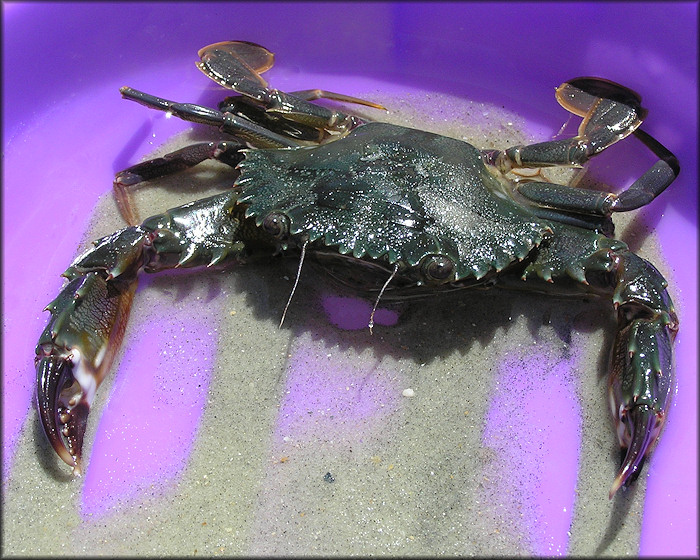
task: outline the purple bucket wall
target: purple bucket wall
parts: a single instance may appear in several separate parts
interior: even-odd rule
[[[47,319],[41,310],[62,285],[59,275],[72,258],[98,196],[110,188],[112,174],[145,154],[142,142],[134,149],[130,144],[143,121],[139,112],[122,112],[117,87],[127,84],[182,100],[198,100],[203,79],[190,60],[201,46],[220,40],[244,38],[267,46],[287,68],[318,73],[356,75],[505,105],[542,127],[557,131],[559,115],[550,110],[553,88],[564,80],[581,75],[601,75],[640,91],[650,112],[644,128],[670,148],[681,161],[682,173],[669,191],[645,211],[645,219],[656,228],[681,298],[682,330],[677,343],[678,392],[666,432],[654,456],[645,507],[641,553],[651,555],[697,554],[697,416],[696,403],[697,345],[697,5],[693,3],[449,4],[353,3],[351,10],[343,3],[300,5],[292,3],[196,4],[139,3],[3,4],[3,137],[4,155],[3,198],[3,478],[11,466],[16,440],[31,403],[34,378],[32,364],[33,346]]]

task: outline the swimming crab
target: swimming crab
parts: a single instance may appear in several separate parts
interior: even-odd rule
[[[457,290],[495,287],[608,298],[618,319],[609,375],[609,398],[623,457],[609,495],[634,482],[662,429],[673,389],[673,342],[679,325],[665,280],[653,265],[630,251],[626,244],[613,236],[612,213],[634,210],[650,202],[671,184],[680,170],[676,157],[639,127],[646,114],[638,94],[612,81],[589,77],[571,79],[557,88],[555,97],[565,109],[583,118],[576,137],[483,151],[463,141],[420,130],[373,121],[313,103],[322,98],[383,108],[377,104],[320,89],[287,93],[269,87],[262,74],[273,65],[273,54],[260,45],[235,40],[201,48],[197,65],[209,78],[237,93],[223,100],[218,110],[194,104],[174,102],[127,87],[120,88],[123,97],[193,122],[214,126],[227,135],[226,141],[196,143],[167,155],[132,166],[116,175],[114,186],[117,203],[129,226],[98,240],[66,269],[67,284],[47,308],[52,315],[36,346],[37,402],[41,426],[57,454],[80,475],[82,448],[89,408],[120,344],[141,269],[151,273],[176,268],[211,266],[227,261],[242,262],[258,255],[298,254],[300,272],[305,258],[314,260],[335,277],[374,298],[404,298]],[[628,188],[616,194],[533,179],[509,180],[505,173],[524,168],[581,167],[593,156],[630,135],[638,137],[659,160]],[[131,200],[131,188],[140,182],[174,173],[213,158],[240,170],[230,190],[139,221]],[[372,329],[374,310],[367,322]]]

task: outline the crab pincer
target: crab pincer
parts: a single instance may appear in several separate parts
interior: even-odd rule
[[[109,369],[123,336],[137,282],[135,273],[141,265],[142,232],[138,231],[136,235],[122,236],[116,245],[122,252],[118,254],[103,240],[96,242],[94,247],[79,257],[63,274],[69,280],[58,296],[45,309],[51,312],[51,318],[39,339],[36,349],[35,363],[37,374],[37,402],[41,425],[51,445],[62,460],[72,467],[75,475],[81,475],[82,447],[89,410],[96,392]]]
[[[106,282],[96,272],[69,283],[59,296],[48,308],[52,314],[52,319],[40,338],[35,357],[37,372],[37,400],[41,424],[51,445],[62,460],[72,467],[75,475],[82,473],[81,461],[83,440],[90,407],[97,389],[108,370],[122,337],[136,283],[113,297],[106,296],[108,288]],[[92,308],[95,293],[105,294],[96,308]],[[93,292],[90,296],[83,292]]]
[[[670,404],[674,387],[673,364],[673,344],[678,328],[678,319],[666,288],[667,283],[652,264],[628,252],[624,259],[613,300],[614,305],[618,311],[618,328],[612,352],[612,363],[609,385],[610,404],[615,421],[622,455],[622,462],[609,493],[610,499],[622,487],[628,487],[638,476],[646,459],[660,436]]]
[[[46,308],[52,315],[36,346],[37,400],[40,422],[49,442],[63,461],[72,467],[75,475],[82,474],[82,449],[88,414],[96,392],[108,371],[122,340],[140,271],[153,272],[182,267],[211,266],[229,257],[235,258],[240,251],[238,236],[243,210],[233,211],[238,195],[230,191],[152,216],[138,226],[130,226],[95,241],[91,247],[76,259],[63,274],[68,281],[59,294]]]

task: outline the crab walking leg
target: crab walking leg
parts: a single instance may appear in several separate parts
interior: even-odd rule
[[[504,151],[490,150],[482,152],[484,159],[504,172],[521,167],[544,167],[560,165],[581,167],[591,158],[613,144],[633,134],[659,158],[657,162],[631,185],[619,194],[594,192],[556,184],[537,182],[523,182],[517,186],[518,192],[531,202],[565,210],[603,215],[636,209],[647,204],[664,191],[676,179],[680,169],[677,158],[664,146],[647,133],[638,128],[647,113],[641,106],[641,98],[631,90],[613,82],[596,78],[577,78],[561,85],[557,90],[557,101],[571,113],[584,117],[576,137],[508,148]]]
[[[386,108],[380,104],[367,100],[318,88],[301,90],[291,92],[289,94],[307,101],[325,99],[361,105],[381,110],[386,110]]]
[[[640,129],[633,132],[659,159],[656,163],[628,187],[618,194],[585,189],[579,189],[569,186],[535,181],[519,183],[516,187],[517,192],[531,202],[541,205],[578,213],[585,213],[602,216],[609,216],[614,212],[623,212],[637,209],[649,203],[666,189],[676,178],[680,171],[680,166],[675,156],[655,139]]]
[[[380,110],[388,110],[384,106],[378,103],[348,95],[317,88],[313,89],[299,90],[287,93],[287,95],[309,102],[324,99],[365,106]],[[227,97],[219,106],[220,108],[229,107],[236,108],[240,102],[251,107],[258,106],[258,103],[252,98],[242,94]]]
[[[304,98],[269,87],[261,75],[273,65],[274,55],[262,46],[250,42],[231,41],[213,44],[199,50],[200,61],[196,62],[197,67],[207,76],[224,87],[235,91],[262,105],[267,112],[278,114],[289,120],[324,130],[343,132],[351,129],[362,121],[353,116],[311,103]],[[305,97],[315,95],[305,90],[302,94]],[[350,98],[354,103],[356,98]]]
[[[265,107],[255,100],[244,95],[227,96],[219,105],[219,110],[225,113],[230,113],[247,119],[263,126],[271,131],[296,140],[313,144],[319,144],[330,139],[337,139],[339,131],[332,129],[322,128],[301,122],[295,117],[268,111]],[[319,89],[290,92],[289,95],[305,101],[314,101],[320,99],[327,99],[347,103],[352,103],[386,111],[382,105],[355,97]],[[357,116],[356,125],[362,120]]]
[[[641,98],[631,90],[618,84],[598,78],[577,78],[561,84],[556,91],[556,99],[565,109],[583,118],[576,137],[532,144],[524,146],[515,146],[502,151],[484,151],[485,158],[504,172],[521,167],[543,167],[565,165],[575,167],[581,167],[593,156],[633,133],[643,121],[647,111],[641,107]]]
[[[94,242],[94,246],[76,259],[63,275],[69,280],[56,299],[47,306],[51,317],[37,344],[35,361],[37,373],[37,405],[42,426],[49,441],[62,460],[72,467],[75,475],[81,474],[82,447],[88,413],[97,389],[101,383],[121,342],[140,269],[151,272],[180,267],[210,266],[241,254],[246,241],[265,243],[264,232],[244,226],[244,206],[236,206],[238,195],[232,190],[222,194],[185,205],[147,219],[139,226],[131,226]]]
[[[221,131],[236,136],[260,148],[275,148],[294,147],[299,146],[296,142],[270,131],[248,119],[192,103],[179,103],[162,98],[125,86],[120,88],[120,92],[125,99],[131,100],[150,108],[172,113],[182,120],[219,127]]]
[[[645,460],[660,435],[670,403],[674,385],[672,347],[678,327],[678,321],[670,296],[666,290],[667,282],[653,265],[628,251],[617,253],[613,258],[616,265],[617,284],[612,298],[618,313],[618,329],[613,347],[609,391],[611,409],[616,422],[618,436],[623,456],[621,466],[610,490],[610,499],[621,486],[628,486],[637,478]]]
[[[228,141],[210,142],[203,142],[189,145],[160,157],[144,161],[134,165],[116,174],[113,184],[113,188],[116,202],[122,216],[129,225],[137,225],[139,219],[131,194],[134,187],[142,182],[178,173],[207,160],[215,159],[234,168],[243,160],[244,156],[241,150],[246,147],[242,142],[233,139]]]

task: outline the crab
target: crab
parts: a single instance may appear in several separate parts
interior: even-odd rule
[[[383,109],[379,104],[319,89],[287,93],[269,87],[262,74],[273,65],[274,54],[258,44],[242,41],[216,43],[200,50],[197,65],[212,80],[235,92],[215,109],[167,100],[127,87],[120,88],[123,97],[193,122],[214,126],[227,136],[225,140],[192,144],[165,156],[139,163],[117,174],[114,183],[115,198],[128,226],[95,242],[63,272],[68,282],[47,308],[52,315],[36,346],[37,400],[40,423],[56,454],[80,476],[82,469],[82,448],[90,405],[120,346],[140,271],[151,273],[177,268],[206,267],[279,254],[298,256],[297,282],[305,259],[312,259],[335,278],[375,301],[367,322],[371,332],[379,299],[422,297],[458,290],[496,288],[544,292],[559,296],[607,298],[618,319],[609,372],[609,399],[623,457],[609,494],[633,483],[662,431],[674,386],[673,345],[679,322],[664,279],[657,269],[614,237],[612,214],[641,208],[663,192],[679,174],[679,162],[668,149],[639,128],[645,116],[640,96],[626,87],[601,78],[583,77],[566,81],[556,89],[556,99],[568,111],[583,118],[576,137],[483,151],[464,141],[421,130],[375,121],[313,103],[322,98]],[[552,167],[583,167],[593,156],[633,134],[659,159],[650,169],[619,194],[549,182],[536,175],[513,180],[511,171]],[[165,177],[213,158],[239,170],[231,189],[139,221],[130,195],[135,184],[158,177]],[[295,282],[282,319],[297,287]]]

